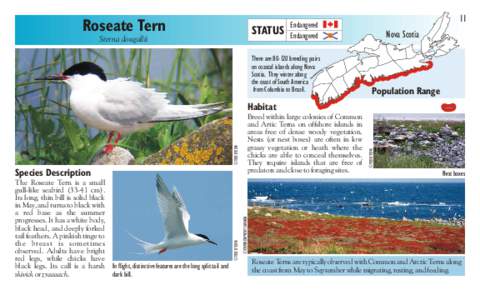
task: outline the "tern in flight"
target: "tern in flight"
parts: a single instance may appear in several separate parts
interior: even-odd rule
[[[168,189],[161,176],[157,174],[156,178],[157,198],[157,202],[164,224],[164,240],[157,244],[144,241],[130,234],[132,238],[138,241],[139,245],[143,247],[146,254],[155,253],[162,253],[170,249],[174,249],[206,243],[217,244],[209,239],[207,235],[190,233],[188,227],[190,216],[187,210],[185,203],[176,188],[174,186],[172,194]]]
[[[38,78],[35,80],[45,80],[66,82],[71,88],[70,105],[77,117],[88,126],[109,132],[107,143],[103,150],[104,153],[111,153],[123,134],[127,134],[135,131],[147,129],[159,122],[184,120],[202,117],[224,110],[224,103],[199,104],[195,105],[172,105],[166,98],[166,93],[160,93],[152,89],[143,87],[141,83],[124,78],[108,80],[102,68],[94,63],[90,62],[81,62],[70,67],[60,74]],[[114,144],[110,144],[115,132],[117,134]]]

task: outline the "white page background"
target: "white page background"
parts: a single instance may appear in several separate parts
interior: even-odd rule
[[[0,53],[3,58],[0,65],[0,82],[1,104],[0,115],[3,146],[0,151],[1,167],[1,235],[4,239],[1,244],[2,299],[141,299],[191,298],[206,299],[250,298],[255,299],[330,299],[467,299],[478,299],[480,280],[480,178],[478,169],[480,149],[476,132],[480,129],[479,106],[480,96],[477,92],[479,63],[478,10],[473,1],[340,1],[285,1],[170,1],[105,1],[38,1],[26,1],[2,2],[1,9]],[[133,278],[113,278],[109,268],[104,272],[94,272],[72,273],[72,277],[64,279],[14,279],[13,246],[13,226],[14,134],[14,77],[15,69],[14,14],[144,14],[153,15],[180,14],[311,15],[347,15],[352,14],[405,15],[439,15],[444,11],[467,14],[468,32],[464,32],[466,55],[466,96],[465,107],[458,110],[466,112],[466,234],[465,277],[349,277],[345,276],[279,277],[247,277],[247,259],[240,251],[239,261],[231,263],[228,272],[167,272],[159,270],[144,272],[136,271]],[[234,144],[245,143],[244,130],[241,119],[246,117],[247,83],[247,46],[234,49],[233,79],[234,85]],[[233,220],[234,238],[242,244],[242,218],[246,213],[246,171],[234,165],[234,187]],[[230,170],[232,167],[184,167],[122,166],[114,170]],[[397,171],[383,170],[375,173],[375,177],[429,177],[430,171],[413,174],[407,170]],[[428,111],[428,107],[418,106],[415,111],[405,109],[400,103],[396,102],[397,107],[384,107],[399,112],[417,112]],[[112,169],[100,167],[91,167],[109,177]],[[368,112],[369,108],[366,101],[361,108]],[[438,171],[431,171],[432,176],[438,176]],[[364,173],[364,177],[373,175]]]

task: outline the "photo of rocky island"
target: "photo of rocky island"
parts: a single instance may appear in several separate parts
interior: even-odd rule
[[[374,160],[374,168],[465,168],[465,121],[464,114],[374,114],[374,121],[373,138]]]
[[[463,179],[354,179],[348,180],[259,179],[248,181],[248,252],[252,254],[465,254],[465,185]]]

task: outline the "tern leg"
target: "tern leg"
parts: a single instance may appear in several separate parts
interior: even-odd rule
[[[113,131],[109,133],[109,136],[107,144],[104,148],[103,151],[105,154],[108,154],[112,152],[114,147],[118,144],[118,142],[121,138],[121,133],[116,131],[117,135],[115,139],[113,144],[110,144],[110,142],[113,136],[114,132]]]
[[[164,248],[160,250],[159,253],[160,254],[161,254],[167,251],[167,248]]]
[[[107,144],[109,144],[110,143],[112,138],[113,138],[114,132],[112,131],[110,131],[108,137]]]
[[[117,132],[117,136],[114,142],[114,146],[115,146],[119,143],[118,142],[121,138],[121,133],[119,132]]]
[[[104,148],[103,151],[103,153],[107,154],[112,152],[113,148],[113,144],[112,146],[110,143],[113,137],[114,133],[114,131],[110,131],[108,137],[107,143]]]

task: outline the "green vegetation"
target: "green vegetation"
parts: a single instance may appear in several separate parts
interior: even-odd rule
[[[434,120],[378,120],[374,122],[376,127],[397,127],[404,126],[407,130],[411,131],[418,130],[424,130],[430,133],[435,133],[439,132],[441,128],[447,124],[450,128],[458,133],[461,138],[465,136],[465,121],[456,121]]]
[[[433,161],[431,157],[421,156],[417,157],[412,155],[404,155],[392,156],[389,154],[376,151],[374,154],[374,167],[377,168],[440,168],[445,167],[440,164]]]
[[[325,214],[314,212],[290,209],[276,208],[257,206],[249,207],[249,216],[254,217],[258,217],[265,216],[265,214],[270,214],[272,218],[280,217],[286,220],[309,220],[326,219],[342,218],[344,217],[330,214]]]
[[[159,91],[168,93],[171,102],[181,104],[200,104],[223,101],[231,104],[232,96],[232,53],[230,49],[211,49],[199,50],[181,49],[175,50],[126,49],[16,49],[16,93],[15,97],[16,131],[16,164],[88,164],[91,159],[106,143],[106,133],[89,128],[79,122],[70,109],[68,99],[69,91],[66,85],[35,81],[35,78],[43,75],[60,73],[71,65],[85,60],[95,62],[111,72],[106,75],[110,77],[129,77]],[[156,152],[208,122],[225,116],[224,112],[202,118],[188,121],[159,123],[148,131],[132,133],[120,141],[119,146],[126,148],[136,157],[137,163],[141,163],[148,155]],[[166,79],[151,78],[151,69],[154,64],[152,54],[156,51],[175,51],[175,56],[172,62],[161,62],[170,68]],[[23,51],[33,51],[29,65],[25,67],[25,62],[22,58]]]

